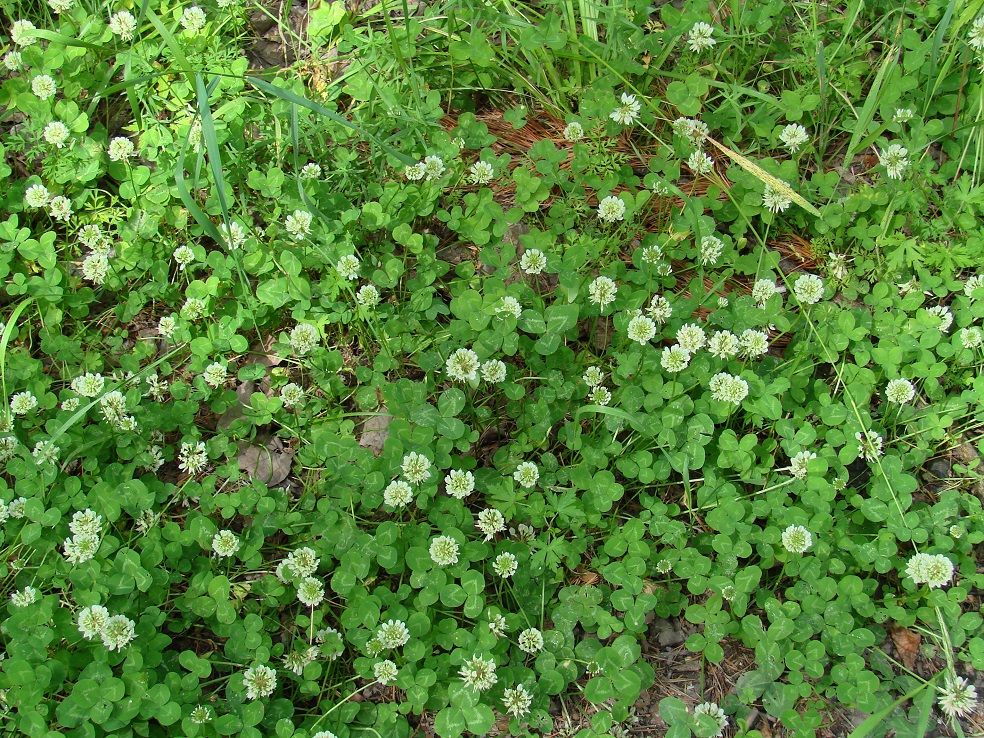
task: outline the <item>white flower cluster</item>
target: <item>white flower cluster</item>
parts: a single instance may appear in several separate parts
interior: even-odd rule
[[[78,628],[84,637],[89,640],[100,637],[105,648],[110,651],[120,651],[130,643],[135,637],[135,622],[122,615],[111,615],[105,607],[98,605],[92,605],[79,611],[77,622]]]
[[[954,573],[954,565],[947,556],[940,554],[917,553],[909,559],[904,573],[917,584],[926,584],[931,588],[938,588],[942,587],[950,582]]]
[[[65,539],[63,546],[64,555],[67,561],[74,565],[93,559],[98,551],[101,540],[102,517],[91,510],[76,511],[68,525],[73,537]]]

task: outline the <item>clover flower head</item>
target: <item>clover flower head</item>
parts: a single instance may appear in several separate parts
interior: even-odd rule
[[[296,210],[292,214],[287,216],[284,226],[286,231],[297,241],[310,233],[313,219],[312,214],[306,211]]]
[[[644,262],[655,265],[661,262],[665,255],[661,247],[657,244],[651,244],[646,246],[642,250],[641,255]]]
[[[953,322],[953,315],[946,306],[940,305],[931,307],[926,309],[927,313],[935,318],[939,320],[938,328],[943,333],[948,332]]]
[[[27,586],[21,590],[12,592],[10,596],[11,604],[16,607],[26,607],[36,602],[39,592],[35,587]]]
[[[855,436],[859,444],[859,452],[868,462],[874,462],[883,452],[884,439],[874,431],[870,430],[855,433]]]
[[[448,536],[440,536],[433,539],[429,547],[429,555],[433,562],[439,566],[449,566],[457,563],[459,554],[459,544],[452,538]]]
[[[695,353],[706,345],[707,341],[705,333],[701,327],[695,324],[685,324],[677,331],[676,338],[679,345],[686,351],[692,354]]]
[[[110,651],[120,651],[130,643],[135,637],[135,623],[124,615],[115,615],[108,618],[105,625],[100,634],[104,646]]]
[[[890,144],[884,151],[878,152],[879,163],[886,168],[886,173],[890,179],[901,179],[904,171],[912,162],[907,158],[909,153],[908,149],[898,144]]]
[[[783,212],[788,208],[792,201],[785,192],[774,188],[770,185],[766,183],[762,199],[762,205],[773,213]]]
[[[218,557],[230,557],[236,554],[240,547],[240,542],[234,533],[229,530],[221,530],[213,536],[211,547]]]
[[[641,105],[634,94],[622,93],[618,107],[608,116],[617,123],[624,125],[631,125],[634,121],[638,119],[641,109]]]
[[[711,266],[717,263],[723,252],[724,244],[720,239],[713,235],[703,236],[700,245],[700,254],[699,259],[704,266]]]
[[[116,137],[111,140],[107,150],[107,155],[111,161],[121,161],[135,156],[135,146],[130,139],[123,137]]]
[[[773,280],[769,279],[759,279],[754,283],[751,294],[753,299],[759,307],[764,308],[769,299],[773,296],[779,293],[779,288]]]
[[[376,680],[383,685],[389,685],[395,683],[398,676],[398,667],[392,660],[383,660],[373,665],[373,673]]]
[[[595,366],[591,366],[586,369],[582,379],[589,387],[595,387],[600,385],[604,380],[605,374],[601,369]]]
[[[124,42],[132,40],[136,29],[136,20],[132,14],[126,10],[122,10],[111,16],[109,20],[109,27],[112,34],[118,37]]]
[[[442,159],[435,155],[430,155],[425,157],[423,161],[424,167],[424,175],[426,180],[431,180],[439,178],[445,171],[445,167]]]
[[[407,506],[413,499],[413,494],[412,489],[409,484],[401,480],[394,480],[385,488],[383,496],[384,504],[396,508],[401,508]]]
[[[164,316],[159,320],[158,329],[158,333],[165,338],[170,338],[173,334],[177,327],[177,322],[174,316]]]
[[[670,372],[676,373],[685,370],[689,364],[692,356],[688,351],[678,344],[664,348],[661,355],[661,364],[663,368]]]
[[[57,88],[55,80],[50,76],[46,74],[42,74],[34,77],[31,84],[32,91],[40,100],[45,101],[52,97],[56,94]]]
[[[579,122],[571,122],[566,125],[563,131],[563,137],[569,142],[576,142],[582,140],[585,134],[583,127]]]
[[[964,717],[977,710],[977,696],[976,687],[968,682],[964,677],[952,677],[948,676],[943,687],[938,688],[940,695],[938,699],[938,705],[945,714],[952,718]]]
[[[243,674],[243,682],[246,689],[246,698],[249,700],[254,700],[272,695],[276,688],[277,684],[276,672],[268,666],[264,665],[258,665],[246,669]]]
[[[747,358],[753,358],[767,353],[769,345],[768,334],[754,329],[745,329],[738,339],[738,344],[741,355]]]
[[[700,147],[709,134],[709,129],[707,125],[700,120],[681,117],[671,123],[673,133],[687,139],[691,145],[696,147]]]
[[[357,257],[353,255],[345,255],[340,258],[336,264],[336,270],[343,279],[354,280],[358,278],[360,267],[360,263]]]
[[[799,124],[789,124],[783,128],[778,138],[782,143],[790,152],[794,154],[805,144],[810,140],[809,135],[805,127]]]
[[[522,306],[518,300],[510,295],[503,297],[500,305],[495,310],[496,314],[505,313],[511,315],[518,320],[522,313]]]
[[[691,29],[688,34],[688,48],[695,53],[700,53],[714,46],[717,42],[713,36],[714,30],[713,26],[704,22],[697,22]]]
[[[694,706],[694,716],[707,715],[716,721],[718,729],[714,736],[716,738],[722,735],[728,724],[728,720],[722,708],[716,704],[711,702],[705,702]]]
[[[984,335],[978,327],[970,327],[961,330],[959,337],[961,344],[966,348],[976,348],[981,346],[984,341]]]
[[[811,533],[804,526],[794,525],[790,525],[782,532],[781,539],[783,547],[789,552],[798,554],[805,553],[812,545],[813,541]]]
[[[38,39],[28,33],[36,29],[35,25],[28,20],[21,19],[13,22],[11,27],[10,34],[11,41],[18,46],[25,47],[37,43]]]
[[[673,315],[673,309],[669,302],[664,296],[658,294],[653,296],[649,305],[645,312],[658,324],[663,324]]]
[[[206,367],[202,375],[205,382],[214,389],[216,389],[224,385],[228,378],[228,371],[225,362],[214,362]]]
[[[405,166],[404,175],[408,181],[418,181],[422,180],[425,174],[425,165],[421,162],[419,162],[414,164]]]
[[[193,249],[187,245],[181,245],[175,249],[172,255],[179,267],[179,271],[183,271],[187,265],[192,263],[195,258]]]
[[[506,713],[518,719],[529,713],[532,704],[533,696],[521,683],[514,688],[504,690],[502,701]]]
[[[963,292],[968,297],[973,298],[975,291],[983,286],[984,286],[984,275],[976,274],[966,279],[968,280],[964,283]]]
[[[89,509],[82,511],[75,511],[69,524],[69,528],[73,535],[90,535],[97,534],[101,531],[102,521],[102,516]]]
[[[803,274],[798,277],[793,286],[794,297],[802,304],[815,304],[823,297],[824,287],[822,279],[816,275],[810,274]]]
[[[491,163],[483,161],[477,161],[470,167],[470,179],[473,185],[484,185],[490,183],[494,177],[494,168]]]
[[[690,155],[687,160],[687,166],[692,171],[695,176],[702,176],[710,173],[714,167],[714,162],[712,158],[702,150],[697,150]]]
[[[479,655],[475,655],[464,663],[459,673],[465,686],[479,692],[486,691],[497,683],[496,666],[492,659],[484,659]]]
[[[643,315],[635,315],[629,322],[626,332],[629,339],[642,345],[646,344],[654,338],[657,332],[657,327],[655,322],[650,317]]]
[[[242,226],[237,221],[230,221],[228,224],[224,222],[219,226],[219,230],[225,244],[230,250],[235,250],[240,248],[246,241],[247,235]]]
[[[207,19],[204,11],[198,6],[192,6],[184,10],[180,18],[180,23],[185,30],[193,34],[198,32],[205,26]]]
[[[10,403],[11,411],[16,415],[25,415],[38,407],[38,400],[31,392],[26,391],[14,394],[11,398]]]
[[[322,178],[322,168],[318,163],[310,162],[303,166],[300,172],[300,178],[303,180],[314,180]]]
[[[984,15],[974,20],[968,35],[968,44],[978,52],[984,51]]]
[[[531,654],[537,653],[544,648],[544,638],[540,630],[534,628],[530,628],[521,632],[517,639],[519,648],[526,653]]]
[[[909,403],[915,396],[915,388],[909,380],[903,379],[893,379],[888,382],[885,392],[887,401],[900,405]]]
[[[392,649],[402,647],[409,641],[410,635],[406,623],[401,620],[391,619],[379,626],[376,636],[376,640],[381,644],[384,649]]]
[[[79,395],[83,397],[94,398],[102,392],[105,385],[105,379],[100,373],[87,373],[72,380],[71,385],[71,389]]]
[[[66,196],[56,196],[51,199],[49,203],[49,214],[53,219],[64,222],[69,220],[73,213],[71,202]]]
[[[356,300],[358,304],[366,308],[371,308],[377,306],[380,300],[380,294],[378,290],[374,285],[367,284],[360,287],[356,294]]]
[[[50,200],[50,196],[49,192],[45,186],[41,184],[35,184],[26,189],[24,200],[26,206],[33,208],[45,208]]]
[[[498,555],[493,562],[493,569],[498,575],[504,578],[509,578],[518,570],[518,562],[514,554],[506,552]]]
[[[531,488],[536,484],[539,479],[539,471],[535,463],[526,461],[519,464],[513,475],[515,481],[525,488]]]
[[[910,558],[906,566],[906,574],[917,584],[926,584],[931,588],[938,588],[950,583],[954,573],[954,568],[950,559],[942,554],[935,554],[917,553]]]
[[[22,64],[22,54],[18,51],[8,51],[3,58],[3,65],[7,70],[12,72],[18,70]]]
[[[509,630],[506,619],[501,613],[495,613],[497,614],[490,615],[488,625],[490,631],[496,638],[504,637]]]
[[[470,495],[475,489],[475,480],[473,475],[470,471],[460,470],[452,470],[446,476],[444,481],[449,495],[458,499],[464,499]]]
[[[482,364],[481,371],[481,375],[483,380],[491,384],[497,384],[503,382],[506,378],[506,367],[505,363],[499,360],[491,360]]]
[[[485,535],[485,541],[491,541],[497,533],[505,532],[506,528],[504,515],[498,510],[493,508],[489,508],[479,512],[476,528]]]
[[[618,288],[617,284],[609,278],[604,276],[599,276],[591,282],[588,289],[590,302],[598,305],[602,311],[610,304],[616,300]]]
[[[297,597],[300,602],[305,605],[312,608],[318,606],[324,600],[325,592],[324,584],[318,579],[312,576],[308,576],[303,578],[297,586]]]
[[[416,452],[411,452],[403,457],[401,468],[405,480],[411,484],[421,484],[431,477],[430,469],[431,463],[428,458]]]
[[[607,196],[599,202],[597,213],[598,218],[604,223],[611,224],[624,220],[624,216],[626,211],[626,205],[620,198],[613,196]]]
[[[308,353],[318,345],[320,341],[320,334],[318,330],[314,325],[307,323],[299,323],[292,329],[289,340],[292,350],[298,355],[304,355]]]
[[[63,148],[70,138],[70,131],[66,125],[59,121],[53,121],[47,124],[43,132],[43,136],[47,142],[59,148]]]
[[[100,635],[105,628],[109,620],[110,616],[108,611],[105,607],[98,605],[94,605],[80,609],[77,619],[78,628],[84,638],[91,640]]]
[[[711,378],[708,385],[714,400],[731,403],[738,406],[747,396],[749,391],[747,382],[739,377],[722,372],[715,375]]]
[[[591,390],[588,396],[588,402],[594,405],[607,406],[610,402],[612,398],[611,392],[606,388],[602,386],[598,386],[591,389]]]
[[[520,263],[520,268],[526,273],[532,275],[538,275],[543,271],[547,263],[545,255],[539,249],[527,249],[521,258]]]
[[[446,362],[446,371],[449,377],[453,380],[469,382],[477,379],[481,365],[478,355],[473,350],[461,348],[453,352]]]
[[[811,459],[817,458],[816,454],[812,452],[804,450],[793,456],[790,461],[790,472],[792,476],[798,479],[802,479],[806,477],[808,473],[808,464]]]

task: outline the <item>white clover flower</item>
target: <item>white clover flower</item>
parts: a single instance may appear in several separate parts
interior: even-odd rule
[[[406,507],[413,499],[413,494],[412,489],[406,482],[399,480],[391,481],[384,491],[383,498],[385,504],[395,508]]]
[[[303,578],[297,587],[297,597],[300,602],[305,605],[312,608],[318,606],[324,599],[325,591],[324,584],[318,579],[314,577],[308,576]]]
[[[135,147],[133,143],[130,139],[123,137],[115,137],[110,142],[107,151],[107,155],[111,161],[122,161],[135,156]]]
[[[42,208],[46,207],[50,199],[50,194],[46,187],[40,184],[36,184],[31,186],[26,190],[24,200],[26,206],[33,208]]]
[[[442,159],[435,155],[430,155],[425,157],[423,161],[424,169],[424,176],[427,181],[439,178],[445,171],[445,167]]]
[[[204,370],[202,376],[205,382],[214,389],[216,389],[224,385],[228,378],[228,371],[225,362],[216,362],[207,366]]]
[[[826,266],[829,276],[836,280],[845,280],[849,274],[848,269],[848,265],[849,257],[844,254],[838,254],[834,252],[828,252],[828,261]]]
[[[808,473],[808,464],[811,459],[818,458],[815,453],[804,450],[794,455],[790,461],[790,472],[793,477],[798,479],[802,479],[806,477]]]
[[[621,103],[610,115],[611,120],[623,125],[631,125],[634,121],[638,119],[641,109],[641,105],[634,94],[621,93]]]
[[[949,534],[952,538],[956,539],[960,539],[964,536],[966,531],[962,526],[958,525],[952,525],[949,529]]]
[[[859,444],[859,452],[868,462],[874,462],[883,452],[884,439],[874,431],[870,430],[866,430],[863,432],[856,432],[855,436]]]
[[[939,588],[949,583],[953,577],[954,571],[953,565],[949,558],[940,554],[932,554],[918,553],[911,557],[907,563],[906,570],[906,575],[913,579],[916,584],[927,584],[931,588]]]
[[[610,391],[603,386],[593,387],[588,396],[588,402],[594,405],[607,406],[611,400],[612,396]]]
[[[356,300],[358,304],[366,308],[371,308],[377,306],[380,300],[380,295],[378,290],[374,285],[368,284],[361,287],[356,294]]]
[[[431,474],[429,470],[431,465],[430,460],[426,457],[415,452],[411,452],[404,456],[401,466],[403,475],[410,484],[421,484],[430,478]]]
[[[706,345],[707,341],[705,333],[701,327],[695,324],[685,324],[677,331],[676,338],[679,345],[686,351],[692,354],[695,353]]]
[[[288,383],[281,388],[280,393],[280,397],[284,408],[291,408],[298,405],[303,401],[305,393],[303,388],[299,385],[295,383]]]
[[[240,542],[234,533],[229,530],[221,530],[213,536],[211,547],[218,557],[230,557],[236,554],[240,547]]]
[[[100,394],[103,390],[105,385],[105,379],[100,373],[87,373],[72,380],[71,385],[71,389],[78,394],[84,397],[93,398]]]
[[[504,578],[509,578],[518,570],[518,562],[515,556],[510,553],[501,553],[494,559],[493,566],[494,571],[500,576]]]
[[[3,66],[9,71],[16,71],[22,66],[22,54],[18,51],[10,51],[3,56]]]
[[[768,352],[769,343],[767,334],[763,332],[752,329],[746,329],[738,339],[738,346],[741,355],[746,358],[753,358],[764,354]]]
[[[393,649],[402,647],[409,641],[410,635],[406,623],[401,620],[395,620],[391,619],[379,626],[376,636],[376,640],[381,644],[384,649]]]
[[[506,619],[502,614],[498,613],[490,615],[488,625],[490,631],[497,639],[505,636],[509,630]]]
[[[203,300],[196,298],[187,298],[181,310],[181,315],[189,320],[196,320],[204,316],[206,309],[206,304]]]
[[[699,259],[704,266],[711,266],[717,263],[723,252],[724,244],[720,239],[711,235],[703,237],[700,244],[700,254]]]
[[[397,680],[398,674],[398,668],[394,662],[390,660],[384,660],[377,663],[373,666],[373,673],[376,680],[383,686],[393,684]]]
[[[823,297],[824,289],[823,281],[815,275],[811,274],[803,274],[798,277],[793,286],[794,297],[802,304],[815,304]]]
[[[70,138],[70,131],[66,125],[59,121],[52,121],[44,127],[43,136],[47,142],[59,148],[63,148]]]
[[[517,639],[519,648],[526,653],[530,654],[534,654],[542,650],[544,646],[544,639],[541,631],[535,628],[530,628],[521,632]]]
[[[962,345],[967,348],[976,348],[981,346],[984,341],[984,335],[978,327],[970,327],[961,330],[959,334],[959,338]]]
[[[890,179],[901,179],[904,171],[911,163],[908,157],[908,149],[898,144],[891,144],[882,152],[878,152],[879,163],[886,168],[886,173]]]
[[[513,475],[515,481],[525,488],[531,488],[536,484],[539,479],[539,471],[536,464],[527,461],[519,464]]]
[[[28,20],[21,19],[13,22],[10,32],[11,41],[16,45],[23,47],[29,46],[34,44],[38,41],[37,37],[29,34],[29,32],[35,30],[34,24]]]
[[[49,203],[49,215],[54,219],[60,221],[68,221],[71,217],[73,213],[72,209],[71,202],[67,197],[61,196],[56,196],[51,199]]]
[[[205,467],[208,461],[208,457],[205,444],[202,442],[194,443],[182,442],[179,452],[179,469],[193,475]]]
[[[709,134],[709,129],[707,125],[699,120],[684,117],[680,117],[671,124],[673,132],[678,135],[687,139],[691,145],[697,147],[701,146]]]
[[[2,436],[0,439],[0,463],[5,462],[14,456],[19,445],[19,443],[15,437],[11,436]],[[4,522],[7,517],[6,505],[0,501],[0,523]]]
[[[885,393],[888,401],[900,405],[909,403],[915,396],[915,389],[912,383],[905,379],[893,379],[888,382]]]
[[[358,258],[353,255],[345,255],[340,258],[336,265],[336,270],[343,279],[353,280],[357,279],[359,275],[360,265]]]
[[[192,6],[184,10],[180,18],[180,23],[185,30],[192,34],[199,32],[205,25],[207,21],[205,12],[198,6]]]
[[[650,304],[646,310],[647,314],[658,324],[663,324],[672,316],[673,310],[668,300],[661,295],[656,294],[651,300]]]
[[[495,174],[493,165],[484,161],[477,161],[470,167],[470,179],[473,185],[484,185],[491,182]]]
[[[419,181],[423,179],[425,172],[425,165],[421,162],[411,165],[407,165],[404,170],[404,175],[408,181]]]
[[[969,683],[967,679],[960,677],[952,677],[948,675],[944,686],[939,688],[940,695],[938,699],[938,704],[941,710],[951,718],[964,717],[974,712],[977,708],[977,696],[976,687]]]
[[[470,471],[458,470],[452,470],[446,476],[444,481],[449,495],[458,499],[464,499],[470,495],[474,490],[475,486],[475,480],[473,475]]]
[[[682,347],[678,345],[664,348],[661,355],[661,364],[663,368],[670,372],[676,373],[682,371],[687,368],[691,359],[691,354]]]
[[[527,249],[521,258],[520,263],[520,267],[526,274],[537,275],[543,271],[547,264],[545,255],[539,249]]]
[[[181,245],[175,249],[172,255],[175,261],[178,265],[179,271],[183,271],[187,265],[193,263],[195,258],[193,249],[187,245]]]
[[[806,552],[812,545],[813,541],[811,533],[804,527],[796,525],[791,525],[784,530],[781,536],[782,545],[788,552],[798,554]]]
[[[78,628],[84,638],[91,640],[100,635],[105,628],[110,616],[108,611],[105,607],[98,605],[93,605],[80,610],[77,619]]]
[[[642,248],[642,258],[644,262],[655,265],[661,262],[664,257],[664,253],[661,247],[656,244],[650,244]]]
[[[295,354],[300,355],[304,355],[308,353],[318,345],[320,341],[320,334],[318,330],[315,326],[308,323],[299,323],[292,329],[289,340],[291,347]]]
[[[16,415],[25,415],[38,407],[38,400],[31,392],[26,391],[14,394],[11,398],[10,403],[11,411]]]
[[[764,308],[769,299],[773,296],[779,293],[779,288],[773,280],[767,279],[759,279],[754,284],[751,294],[753,299],[759,307]]]
[[[498,679],[495,672],[496,668],[495,662],[491,659],[485,659],[477,654],[465,662],[459,673],[465,686],[479,692],[486,691],[497,683]]]
[[[968,44],[978,52],[984,51],[984,15],[975,19],[968,34]]]
[[[271,668],[265,665],[257,665],[244,671],[243,676],[243,682],[246,689],[246,698],[249,700],[254,700],[272,695],[276,688],[277,684],[276,672]]]
[[[308,577],[315,573],[320,563],[320,559],[314,550],[308,547],[300,547],[289,554],[284,560],[284,566],[296,577]]]
[[[976,274],[967,279],[962,290],[967,297],[973,298],[974,292],[981,287],[984,286],[984,275]]]
[[[316,180],[322,178],[322,167],[317,163],[313,162],[309,162],[302,167],[299,177],[303,180]]]
[[[37,97],[43,101],[47,100],[55,95],[57,91],[57,86],[55,80],[47,74],[42,74],[34,77],[31,82],[32,91]]]
[[[115,615],[109,617],[103,629],[100,634],[103,644],[109,651],[120,651],[130,643],[135,637],[135,623],[124,615]]]
[[[690,155],[687,160],[687,166],[692,171],[695,176],[700,176],[708,174],[713,171],[714,165],[713,159],[702,150],[697,150]]]
[[[599,276],[591,282],[588,288],[589,298],[590,302],[598,305],[602,311],[616,299],[618,288],[615,282],[609,278],[604,276]]]
[[[21,496],[11,501],[8,506],[8,513],[11,518],[18,519],[25,517],[25,512],[27,500],[25,497]]]
[[[75,5],[75,0],[48,0],[48,4],[56,14],[60,14],[69,10]]]
[[[502,701],[506,713],[518,719],[529,713],[532,704],[533,696],[521,683],[514,688],[504,690]]]
[[[136,29],[136,20],[132,14],[124,10],[116,13],[110,17],[109,22],[110,31],[121,40],[125,42],[132,40]]]
[[[642,345],[646,344],[654,338],[657,332],[657,327],[655,322],[650,318],[644,315],[637,315],[629,321],[626,332],[629,339]]]
[[[459,547],[457,542],[452,538],[448,536],[440,536],[433,539],[429,547],[429,555],[433,562],[439,566],[448,566],[458,563]]]
[[[45,440],[37,442],[32,451],[32,458],[39,467],[48,465],[57,461],[58,456],[61,449],[49,440]]]
[[[688,48],[695,53],[700,53],[712,47],[716,44],[716,40],[713,36],[714,31],[714,27],[704,22],[697,22],[691,29],[688,34]]]
[[[286,217],[284,226],[286,231],[296,240],[300,240],[310,233],[313,217],[311,213],[300,210],[296,210],[291,214]]]
[[[477,354],[473,350],[461,348],[453,352],[446,362],[446,374],[453,380],[469,382],[477,379],[481,364]]]
[[[569,142],[576,142],[582,140],[585,134],[583,127],[579,122],[572,122],[567,124],[563,131],[564,138]]]
[[[22,590],[12,592],[10,596],[11,604],[16,607],[27,607],[37,601],[38,591],[35,587],[27,586]]]
[[[602,222],[610,224],[623,221],[626,210],[626,205],[620,198],[613,196],[608,196],[601,200],[598,205],[597,216]]]
[[[224,242],[228,249],[233,250],[239,249],[246,241],[247,235],[242,226],[237,221],[230,221],[229,225],[224,222],[219,226],[219,230]]]
[[[807,130],[802,125],[796,124],[790,124],[785,126],[779,136],[779,139],[782,143],[790,152],[794,154],[805,144],[810,140]]]
[[[915,115],[914,110],[907,108],[897,108],[893,117],[893,121],[903,123],[912,120]]]
[[[716,704],[711,702],[705,702],[694,706],[694,716],[706,715],[716,721],[718,729],[713,738],[721,737],[728,725],[728,720],[723,709]]]
[[[481,371],[481,375],[483,380],[491,384],[497,384],[505,381],[507,369],[505,363],[499,360],[491,360],[482,364]]]
[[[747,396],[749,391],[747,382],[739,377],[725,373],[718,373],[711,378],[708,385],[714,399],[718,401],[728,402],[738,406]]]
[[[762,199],[762,205],[773,213],[783,212],[788,208],[792,201],[783,191],[775,189],[770,185],[766,183]]]
[[[605,374],[599,367],[591,366],[586,369],[582,379],[589,387],[595,387],[600,385],[604,380]]]
[[[476,528],[485,535],[485,541],[491,541],[493,537],[497,534],[505,531],[505,519],[503,515],[499,510],[492,508],[488,508],[479,513]]]
[[[517,319],[521,316],[522,310],[522,306],[516,298],[509,296],[502,297],[501,305],[495,309],[496,314],[505,313],[511,315]]]
[[[165,338],[170,338],[173,334],[177,327],[177,322],[175,316],[164,316],[159,320],[158,327],[158,333]]]
[[[944,333],[948,332],[953,322],[953,316],[949,309],[945,306],[940,305],[926,309],[926,312],[939,320],[938,329]]]

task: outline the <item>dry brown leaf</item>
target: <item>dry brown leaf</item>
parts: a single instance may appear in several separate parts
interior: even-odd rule
[[[380,407],[380,414],[371,416],[367,418],[362,427],[362,431],[359,441],[359,445],[372,451],[374,455],[378,457],[381,452],[388,437],[388,426],[393,417],[388,414],[386,407]]]
[[[903,665],[908,669],[912,670],[914,666],[921,642],[921,636],[906,628],[902,627],[891,627],[890,634]]]
[[[239,469],[251,477],[259,480],[270,486],[276,485],[284,481],[290,472],[292,463],[292,452],[288,449],[284,449],[280,439],[272,436],[265,445],[255,445],[242,446],[238,459]]]

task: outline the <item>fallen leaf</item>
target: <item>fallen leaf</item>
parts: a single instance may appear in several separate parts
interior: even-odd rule
[[[258,479],[268,485],[272,486],[283,482],[289,474],[292,466],[292,452],[288,449],[284,449],[280,439],[272,437],[263,445],[253,444],[248,446],[242,443],[238,461],[239,469],[247,474],[252,478]]]
[[[912,670],[914,666],[921,642],[921,636],[904,627],[891,627],[890,634],[903,665],[908,669]]]
[[[373,454],[378,457],[382,451],[385,443],[388,437],[388,425],[392,419],[385,407],[380,407],[380,414],[371,416],[367,418],[362,427],[362,432],[359,441],[359,445],[365,448],[372,450]]]

